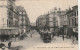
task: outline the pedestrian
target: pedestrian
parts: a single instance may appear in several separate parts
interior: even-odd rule
[[[74,45],[74,38],[73,36],[72,42]]]
[[[24,37],[28,37],[29,36],[25,33],[24,32]]]
[[[52,35],[54,35],[52,37],[54,38],[55,33],[56,32],[52,31]]]
[[[23,34],[21,34],[21,40],[23,40]]]
[[[20,40],[20,33],[18,33],[18,40]]]
[[[23,31],[22,29],[21,34],[21,40],[23,40],[24,29]]]
[[[31,37],[32,39],[32,32],[30,32]]]
[[[11,40],[8,44],[8,48],[10,49],[11,48],[11,44],[12,42]]]
[[[76,31],[74,27],[73,30],[73,36],[72,40],[73,38],[72,43],[74,44],[75,33]]]
[[[50,37],[50,41],[52,39],[51,32],[52,31],[48,30],[48,36]]]
[[[14,38],[16,42],[16,35],[14,33]]]
[[[42,28],[41,35],[41,39],[44,32],[44,30]]]
[[[57,31],[58,35],[57,36],[59,37],[60,30],[58,28],[58,33]]]
[[[21,32],[19,36],[19,37],[21,41],[21,35],[22,37]]]
[[[64,40],[64,34],[63,36],[63,42]]]

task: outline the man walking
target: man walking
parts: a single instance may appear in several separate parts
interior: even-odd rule
[[[11,40],[8,44],[8,47],[10,50],[11,46]]]
[[[63,36],[63,42],[64,40],[64,34]]]
[[[32,32],[30,31],[31,39],[32,37]]]

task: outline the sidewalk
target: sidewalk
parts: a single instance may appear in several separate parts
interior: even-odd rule
[[[69,38],[64,38],[64,42],[63,39],[61,36],[57,37],[59,36],[55,36],[52,41],[55,43],[66,43],[73,44],[72,41],[73,41],[72,38],[68,39]],[[75,37],[74,42],[74,44],[78,44],[78,42]]]
[[[12,45],[11,46],[13,50],[17,49],[15,48],[20,48],[22,50],[39,50],[39,49],[34,49],[35,46],[35,48],[39,47],[71,47],[69,46],[74,47],[76,46],[77,48],[78,46],[77,42],[79,42],[75,40],[75,42],[76,43],[72,44],[72,39],[70,39],[64,38],[64,42],[62,38],[63,37],[59,37],[55,36],[54,37],[51,42],[52,43],[44,43],[42,39],[41,39],[39,34],[37,33],[39,32],[34,31],[34,33],[33,33],[31,38],[29,33],[28,35],[29,36],[23,39],[25,40],[18,40],[18,38],[17,38],[16,42],[14,38],[10,39],[12,40]],[[3,42],[8,48],[8,41],[4,42]],[[56,49],[54,48],[51,50]],[[41,48],[40,50],[43,50]],[[32,30],[32,32],[33,32],[33,31]]]

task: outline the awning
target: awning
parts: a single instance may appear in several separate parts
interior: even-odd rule
[[[0,28],[0,30],[3,29],[19,29],[15,27],[2,27],[4,28]]]

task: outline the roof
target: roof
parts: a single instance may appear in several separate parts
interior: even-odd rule
[[[24,7],[20,6],[16,6],[15,10],[16,8],[16,11],[25,11]]]

